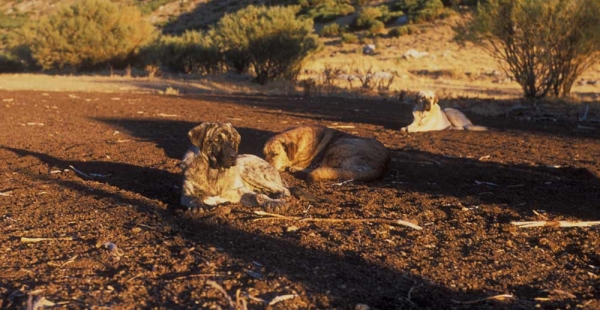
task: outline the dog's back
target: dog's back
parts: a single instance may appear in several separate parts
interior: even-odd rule
[[[478,131],[484,131],[488,130],[487,127],[474,125],[472,123],[466,116],[465,114],[460,111],[456,109],[450,108],[445,108],[444,112],[447,118],[452,125],[453,129],[461,130]]]
[[[382,143],[374,139],[368,139],[350,136],[335,140],[328,148],[324,156],[321,166],[315,169],[309,173],[309,180],[313,181],[336,180],[344,180],[371,181],[380,178],[387,169],[391,158],[389,151]]]

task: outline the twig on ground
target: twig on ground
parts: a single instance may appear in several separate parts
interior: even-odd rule
[[[586,121],[589,110],[589,103],[585,103],[583,110],[579,117],[579,121]]]
[[[44,297],[39,297],[35,298],[35,302],[32,294],[30,294],[28,298],[26,309],[29,310],[36,310],[42,308],[55,306],[55,303],[48,300]]]
[[[173,280],[187,279],[192,278],[201,277],[199,278],[210,277],[214,277],[218,276],[214,273],[203,273],[201,274],[193,274],[182,276],[175,277]]]
[[[214,281],[209,280],[205,282],[207,283],[206,284],[214,288],[223,294],[227,301],[231,309],[235,309],[235,305],[233,301],[229,295],[227,293],[223,287]]]
[[[541,291],[550,294],[552,294],[563,295],[569,298],[575,298],[577,297],[573,294],[569,292],[563,290],[557,289],[545,289]]]
[[[124,254],[123,250],[119,248],[118,248],[116,244],[111,242],[105,242],[101,244],[101,245],[109,250],[110,254],[112,255],[115,260],[120,260],[121,256],[125,255]]]
[[[479,161],[483,161],[483,160],[491,158],[491,155],[484,155],[486,156],[481,156],[479,159]]]
[[[69,167],[75,172],[80,175],[84,177],[89,179],[93,179],[93,177],[88,174],[77,169],[71,165]]]
[[[176,117],[179,115],[175,114],[170,114],[160,113],[156,115],[158,116],[168,118]]]
[[[13,191],[8,191],[4,192],[0,192],[0,196],[4,196],[6,197],[11,196],[12,192]]]
[[[271,300],[268,304],[270,306],[274,305],[274,304],[290,299],[292,299],[298,296],[295,294],[287,294],[289,295],[284,295],[278,296]]]
[[[380,223],[394,225],[401,225],[410,227],[417,230],[422,230],[422,227],[407,221],[402,220],[382,219],[350,219],[328,218],[306,218],[294,216],[286,216],[278,214],[263,212],[265,211],[255,211],[255,214],[262,216],[269,216],[266,218],[257,218],[253,221],[268,220],[294,220],[304,222],[363,222]]]
[[[73,263],[78,256],[77,254],[66,261],[62,263],[47,262],[49,266],[59,267],[61,268],[68,264]]]
[[[244,292],[244,296],[245,296],[252,300],[260,303],[266,304],[269,303],[265,300],[264,299],[252,296],[247,292]]]
[[[539,212],[535,210],[532,210],[533,213],[537,216],[541,218],[546,221],[549,219],[546,216]]]
[[[21,242],[26,243],[33,243],[45,241],[71,241],[75,239],[72,237],[68,237],[48,238],[35,238],[21,237],[20,240]]]
[[[577,129],[590,130],[594,130],[598,129],[596,127],[588,126],[579,125],[578,124]]]
[[[354,179],[348,179],[350,180],[346,180],[338,183],[334,183],[331,185],[336,186],[341,186],[343,185],[354,181]]]
[[[549,221],[531,221],[515,222],[511,222],[511,224],[521,228],[540,227],[546,226],[551,227],[588,227],[598,225],[600,225],[600,221],[585,221],[579,222],[563,221],[559,221],[551,220]]]
[[[490,182],[480,181],[476,180],[473,182],[477,185],[484,185],[493,186],[497,186],[497,184]]]
[[[475,300],[462,302],[457,300],[452,300],[452,302],[459,304],[465,304],[465,305],[469,304],[473,304],[478,303],[483,301],[494,300],[499,300],[501,301],[505,299],[510,299],[515,298],[513,295],[509,294],[500,294],[502,295],[497,295],[484,298],[478,299]]]
[[[354,129],[355,127],[356,126],[348,125],[334,125],[330,126],[326,126],[329,128],[338,129]]]

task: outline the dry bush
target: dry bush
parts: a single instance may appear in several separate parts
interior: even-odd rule
[[[69,6],[64,6],[54,13],[31,22],[11,36],[10,45],[13,49],[20,50],[20,55],[26,60],[32,60],[44,70],[69,68],[77,70],[97,68],[110,63],[116,66],[125,66],[142,46],[153,40],[155,36],[155,29],[141,14],[137,8],[129,6],[120,6],[107,0],[83,0],[76,2]]]
[[[320,35],[324,37],[334,37],[340,34],[340,28],[339,24],[335,23],[331,23],[333,24],[326,25],[322,28],[321,33]]]
[[[598,53],[600,46],[600,1],[594,0],[489,0],[478,7],[473,19],[459,27],[457,39],[461,41],[469,41],[483,44],[491,55],[503,61],[506,65],[505,71],[513,76],[515,80],[522,88],[526,98],[542,98],[548,96],[565,96],[569,94],[574,83],[581,74],[599,60]]]
[[[438,18],[443,17],[447,14],[447,10],[444,7],[444,5],[441,0],[401,0],[395,1],[392,5],[392,9],[397,10],[401,10],[409,16],[409,20],[415,23],[419,23],[428,21],[432,21]]]
[[[171,71],[176,72],[190,74],[213,74],[223,72],[223,57],[209,33],[197,31],[187,31],[180,36],[175,36],[163,35],[157,41],[143,49],[141,53],[140,61],[143,67],[149,66],[162,67]]]
[[[322,1],[311,1],[304,4],[305,8],[300,12],[303,14],[308,16],[314,20],[315,22],[322,23],[333,21],[339,17],[346,16],[354,13],[355,9],[348,0],[326,0]]]
[[[245,67],[251,65],[256,75],[256,81],[260,84],[264,84],[277,77],[282,76],[288,79],[294,79],[299,73],[305,58],[320,47],[316,36],[312,34],[313,30],[313,20],[296,18],[299,7],[261,7],[249,6],[244,9],[224,16],[212,30],[216,41],[224,53],[229,64],[239,72],[243,71]]]

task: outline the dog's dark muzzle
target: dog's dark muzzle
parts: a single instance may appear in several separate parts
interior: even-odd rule
[[[222,155],[220,156],[221,166],[224,168],[229,168],[235,165],[237,156],[237,151],[234,147],[229,144],[225,144],[223,147],[222,151]]]

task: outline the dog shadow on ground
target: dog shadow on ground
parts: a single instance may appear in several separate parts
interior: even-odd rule
[[[335,122],[358,123],[381,126],[386,129],[397,130],[412,123],[413,119],[412,113],[413,105],[402,103],[396,98],[391,98],[383,100],[355,98],[329,97],[305,97],[244,95],[214,95],[204,94],[200,97],[191,94],[188,98],[196,99],[213,103],[225,103],[244,106],[257,107],[273,111],[268,113],[298,117],[314,122]],[[593,130],[581,130],[578,125],[599,127],[592,124],[568,120],[561,120],[545,122],[541,121],[521,120],[516,117],[501,114],[494,116],[486,116],[474,114],[467,110],[462,110],[475,125],[485,126],[496,131],[520,131],[546,135],[555,135],[592,138],[596,139],[600,137],[597,133],[600,128]],[[515,100],[490,100],[490,104],[496,104],[500,106],[511,106],[515,104]]]
[[[481,203],[494,204],[513,209],[523,215],[533,215],[532,210],[542,209],[556,217],[572,216],[582,220],[597,220],[600,216],[600,211],[597,207],[600,196],[600,180],[597,174],[585,168],[569,167],[537,166],[522,164],[507,164],[470,158],[456,158],[414,150],[393,150],[393,160],[386,178],[380,182],[390,184],[401,192],[421,192],[436,196],[455,197],[473,205]]]
[[[330,307],[349,307],[358,303],[366,303],[373,307],[382,309],[412,307],[438,307],[441,300],[472,300],[490,294],[482,290],[473,290],[468,293],[462,293],[450,288],[438,285],[404,270],[396,270],[363,258],[358,251],[347,251],[341,254],[300,246],[293,239],[281,238],[234,228],[224,223],[202,218],[184,216],[170,208],[158,208],[147,201],[124,196],[101,188],[94,188],[93,194],[116,203],[128,203],[144,213],[158,213],[165,226],[180,227],[180,236],[192,244],[204,247],[222,248],[227,255],[248,265],[258,261],[292,280],[303,283],[309,292],[315,292],[329,296],[332,300]],[[516,210],[524,216],[530,214],[532,207],[543,205],[550,214],[575,216],[582,219],[590,219],[598,214],[598,210],[591,208],[600,198],[597,188],[598,180],[581,169],[568,168],[560,169],[501,164],[462,158],[450,158],[425,152],[393,150],[394,158],[389,172],[383,180],[373,183],[374,187],[393,187],[400,194],[417,191],[438,196],[451,196],[463,199],[467,204],[488,203],[500,204]],[[103,173],[118,171],[127,177],[109,177],[94,180],[173,205],[178,202],[178,193],[172,186],[180,183],[180,176],[167,171],[124,163],[104,162],[90,162],[65,160],[46,154],[14,148],[2,147],[19,156],[33,156],[50,167],[68,167],[72,165],[82,170]],[[58,179],[51,176],[31,173],[31,178],[54,182],[63,187],[89,195],[91,189],[86,185],[71,179]],[[184,122],[174,122],[172,132],[182,131],[191,124]],[[161,290],[161,281],[171,280],[172,276],[166,275],[164,279],[158,279],[149,284]],[[148,301],[150,304],[166,306],[160,299]],[[261,137],[268,132],[245,132]],[[404,237],[411,238],[416,232],[408,231]],[[143,125],[138,128],[145,133]],[[506,222],[515,219],[505,218]]]
[[[225,223],[186,215],[169,208],[158,208],[154,203],[104,188],[93,183],[84,183],[72,177],[59,177],[30,170],[28,174],[32,182],[54,183],[61,187],[87,195],[93,195],[107,204],[112,205],[126,204],[135,207],[139,212],[155,216],[158,214],[163,226],[178,227],[179,235],[188,243],[204,248],[218,248],[235,261],[241,261],[243,265],[251,265],[257,261],[271,270],[279,277],[283,275],[291,280],[302,283],[309,294],[314,293],[324,294],[332,299],[325,305],[335,308],[349,308],[359,303],[364,303],[376,308],[383,309],[413,307],[417,305],[421,307],[436,307],[443,299],[467,300],[485,296],[486,292],[476,292],[466,295],[433,283],[407,271],[393,269],[362,258],[359,252],[346,251],[343,255],[317,249],[300,246],[294,242],[295,238],[283,238],[237,229]],[[138,182],[110,178],[93,180],[100,183],[105,183],[118,187],[122,190],[137,192],[151,199],[163,199],[160,193],[164,191],[172,191],[171,184],[177,180],[178,176],[165,171],[128,164],[108,162],[88,162],[63,160],[47,154],[7,147],[1,147],[20,157],[33,156],[50,167],[68,167],[72,165],[88,171],[119,171],[129,179],[142,181]],[[147,301],[149,305],[180,308],[181,304],[170,304],[159,297],[167,295],[167,284],[177,277],[186,276],[178,273],[161,275],[148,281],[145,286],[152,290],[156,299]],[[107,275],[123,272],[123,268],[112,270],[110,266],[104,266],[102,272]],[[137,264],[144,265],[142,261],[132,258],[130,267],[135,269]],[[190,295],[195,288],[191,284],[181,296]],[[175,197],[168,197],[166,203],[174,203]],[[116,289],[122,289],[119,284],[112,282]]]
[[[142,140],[154,142],[159,148],[163,149],[166,155],[171,158],[177,159],[181,159],[191,144],[188,138],[188,131],[202,123],[200,122],[194,122],[174,120],[142,119],[108,118],[96,118],[93,120],[109,124],[126,132]],[[239,148],[239,154],[253,154],[263,158],[262,149],[266,141],[276,133],[272,132],[242,127],[235,127],[241,136],[241,142]]]

